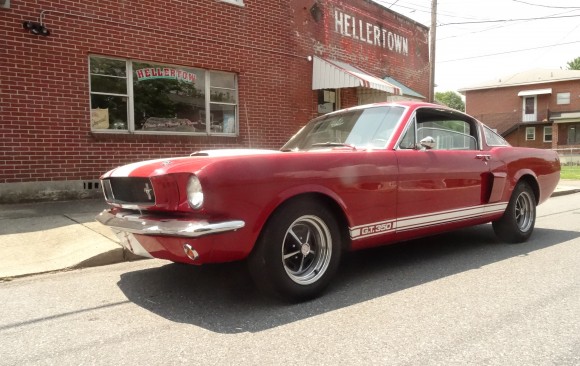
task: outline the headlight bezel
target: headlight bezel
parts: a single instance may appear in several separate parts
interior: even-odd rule
[[[193,209],[198,210],[202,208],[204,203],[204,199],[203,188],[200,180],[198,176],[193,174],[189,177],[186,188],[187,199],[189,206]]]

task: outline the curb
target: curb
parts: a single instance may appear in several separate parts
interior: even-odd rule
[[[568,189],[553,192],[551,196],[549,197],[555,197],[572,194],[580,192],[580,188],[566,188]]]

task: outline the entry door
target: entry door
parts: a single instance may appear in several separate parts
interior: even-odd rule
[[[523,110],[522,121],[525,122],[533,122],[537,121],[537,97],[535,96],[528,96],[523,98]]]

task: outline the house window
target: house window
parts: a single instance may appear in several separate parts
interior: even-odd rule
[[[543,140],[545,142],[552,142],[552,127],[550,126],[546,126],[544,127]]]
[[[566,92],[564,93],[557,93],[557,104],[560,105],[566,104],[570,104],[570,92]]]
[[[237,83],[235,74],[201,69],[159,64],[148,62],[114,59],[90,56],[91,130],[101,132],[116,130],[131,133],[166,134],[217,134],[234,135],[237,130]]]
[[[535,140],[535,127],[526,127],[526,140]]]

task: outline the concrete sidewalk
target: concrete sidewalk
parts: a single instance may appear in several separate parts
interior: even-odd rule
[[[21,204],[0,204],[0,281],[15,277],[69,269],[103,265],[141,258],[135,256],[121,247],[117,238],[110,229],[95,221],[95,216],[108,206],[103,199],[85,199],[87,200],[46,202]],[[556,196],[580,192],[580,181],[572,180],[562,180],[552,196]]]
[[[19,204],[0,204],[0,280],[8,278],[75,268],[95,266],[115,263],[136,258],[131,253],[127,253],[118,243],[117,239],[110,229],[95,221],[95,216],[108,206],[103,199],[85,199],[87,200],[46,202]]]

